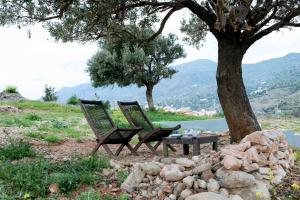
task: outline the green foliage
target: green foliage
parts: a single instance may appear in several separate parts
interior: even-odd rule
[[[78,105],[79,104],[79,100],[75,94],[73,95],[67,100],[67,104],[72,105]]]
[[[25,117],[25,119],[32,121],[39,121],[43,119],[38,115],[35,113],[30,113],[26,115],[28,116]]]
[[[125,181],[129,174],[128,171],[124,170],[118,170],[116,175],[117,177],[117,182],[118,186],[122,186],[120,185]]]
[[[135,25],[129,25],[127,28],[136,33],[139,39],[130,37],[125,33],[120,37],[115,37],[111,36],[112,38],[101,40],[100,45],[101,51],[98,51],[88,62],[88,71],[94,86],[96,87],[116,84],[121,87],[130,85],[131,84],[135,84],[139,87],[146,87],[150,91],[151,89],[151,97],[153,88],[161,79],[170,78],[176,73],[175,69],[169,67],[169,65],[177,59],[185,56],[182,46],[176,42],[177,38],[174,34],[170,34],[167,36],[159,36],[152,41],[141,43],[139,41],[149,38],[155,31],[148,27],[139,27]],[[151,107],[149,102],[149,107]]]
[[[12,197],[12,199],[22,199],[26,195],[33,199],[44,197],[49,193],[48,186],[53,183],[58,184],[61,192],[66,194],[84,184],[91,185],[101,182],[101,175],[100,171],[104,168],[110,167],[109,166],[107,157],[97,156],[85,158],[79,157],[67,161],[55,163],[50,163],[47,161],[42,159],[29,162],[19,162],[14,164],[8,161],[0,161],[0,180],[2,181],[0,185],[0,191],[4,191],[3,194],[0,192],[0,197],[4,196]]]
[[[58,98],[56,92],[55,93],[55,89],[56,88],[52,87],[45,85],[44,91],[44,95],[46,95],[42,97],[43,100],[48,102],[49,101],[57,101]]]
[[[2,147],[0,147],[0,159],[11,160],[15,160],[20,159],[26,157],[35,157],[36,155],[36,154],[32,149],[30,144],[26,142],[21,141],[17,141],[19,142],[11,143]]]
[[[62,140],[61,139],[59,136],[46,134],[39,132],[33,131],[29,131],[31,132],[28,132],[25,134],[26,136],[38,139],[43,140],[50,143],[56,143]]]
[[[68,124],[64,121],[59,120],[55,119],[53,120],[51,120],[51,124],[53,128],[58,129],[63,129],[68,127]]]
[[[86,192],[83,192],[78,195],[75,199],[76,200],[98,200],[100,199],[100,195],[99,191],[94,190],[93,188],[89,188]]]
[[[16,86],[6,86],[4,91],[7,93],[18,93],[17,88]]]

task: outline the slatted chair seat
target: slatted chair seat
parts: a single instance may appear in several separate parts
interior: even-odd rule
[[[148,118],[140,106],[137,101],[131,102],[122,102],[118,101],[118,104],[122,112],[128,121],[131,126],[136,127],[141,127],[142,129],[138,134],[139,142],[134,148],[135,152],[143,143],[154,153],[157,154],[156,150],[161,143],[162,143],[162,139],[169,136],[174,130],[177,130],[182,127],[179,125],[169,128],[155,128],[154,126]],[[171,145],[167,146],[173,151],[177,151]],[[153,147],[150,142],[157,142]]]
[[[142,128],[137,127],[131,128],[118,128],[113,121],[106,110],[102,102],[102,101],[79,100],[79,104],[89,125],[93,131],[96,137],[97,144],[93,150],[92,155],[96,153],[100,146],[103,146],[107,153],[113,156],[118,156],[122,150],[125,146],[135,155],[137,155],[136,151],[132,147],[129,143],[133,136],[137,134]],[[107,144],[121,144],[115,153],[112,152]]]

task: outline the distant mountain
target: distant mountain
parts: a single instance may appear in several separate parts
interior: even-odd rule
[[[174,66],[178,73],[174,75],[172,79],[167,79],[160,82],[154,89],[154,99],[156,104],[167,105],[173,105],[177,107],[189,106],[193,109],[208,108],[206,109],[219,108],[219,104],[216,91],[217,89],[215,75],[216,75],[217,63],[209,60],[202,59],[191,62]],[[243,76],[248,93],[255,105],[258,104],[257,99],[267,95],[274,90],[279,88],[287,90],[292,87],[296,92],[300,89],[295,85],[299,84],[300,74],[300,53],[292,53],[283,57],[271,59],[254,64],[247,64],[243,65]],[[63,88],[58,91],[59,101],[64,102],[72,95],[75,94],[80,98],[89,99],[95,99],[95,92],[102,99],[111,101],[122,100],[137,100],[144,104],[146,103],[145,96],[145,88],[138,88],[135,86],[130,86],[122,88],[116,86],[96,89],[92,87],[90,83],[86,83],[73,87]],[[255,111],[260,111],[266,108],[260,108]],[[279,95],[277,98],[280,99]],[[289,95],[289,93],[284,95]]]

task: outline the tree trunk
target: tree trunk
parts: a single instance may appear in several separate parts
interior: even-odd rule
[[[150,110],[155,110],[153,98],[152,94],[153,92],[153,87],[155,86],[150,85],[148,86],[146,86],[146,96],[148,104],[149,111]]]
[[[250,104],[245,88],[243,81],[242,74],[242,60],[247,48],[242,46],[236,42],[231,40],[219,39],[218,44],[218,65],[216,78],[218,87],[218,94],[219,98],[229,129],[232,143],[233,142],[241,141],[240,140],[247,135],[255,131],[261,130],[260,126]]]

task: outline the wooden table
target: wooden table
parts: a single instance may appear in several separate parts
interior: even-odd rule
[[[164,157],[168,157],[168,144],[182,144],[183,146],[183,153],[184,155],[188,155],[189,153],[189,145],[191,145],[193,146],[193,150],[192,154],[193,156],[201,154],[200,153],[200,144],[207,143],[213,143],[213,150],[217,151],[217,148],[218,136],[217,136],[211,135],[213,136],[188,136],[174,137],[170,136],[170,137],[163,138],[163,151]]]

